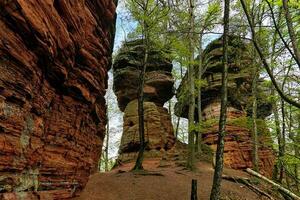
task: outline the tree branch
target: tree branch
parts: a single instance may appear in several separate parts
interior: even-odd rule
[[[247,10],[246,5],[244,0],[240,0],[244,11],[247,18],[248,23],[249,23],[252,34],[253,41],[252,39],[252,41],[256,50],[258,53],[263,64],[263,65],[267,72],[276,90],[282,99],[288,103],[298,108],[300,108],[300,103],[297,102],[291,99],[285,95],[278,85],[273,75],[268,63],[263,54],[256,40],[255,30],[254,30],[249,14]]]

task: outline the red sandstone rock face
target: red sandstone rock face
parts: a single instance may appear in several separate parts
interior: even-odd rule
[[[171,121],[171,117],[166,108],[158,106],[152,102],[144,102],[144,114],[145,136],[145,141],[148,142],[145,157],[155,157],[162,156],[161,152],[169,150],[173,147],[175,143],[175,139],[173,131],[173,127]],[[123,133],[120,146],[118,159],[123,162],[135,160],[140,146],[139,132],[138,121],[138,104],[137,100],[132,100],[126,107],[124,114]]]
[[[84,187],[91,172],[96,168],[104,136],[105,120],[105,101],[104,96],[107,83],[107,70],[110,64],[111,46],[111,36],[110,32],[116,5],[110,0],[0,0],[0,153],[0,199],[15,199],[21,195],[23,199],[34,199],[31,192],[23,193],[21,191],[39,191],[33,195],[38,196],[42,199],[63,199],[68,198]]]
[[[175,143],[175,139],[173,131],[173,127],[171,121],[171,117],[167,109],[163,107],[164,103],[173,97],[173,90],[174,80],[171,73],[173,65],[168,58],[166,58],[162,51],[150,48],[146,67],[144,89],[144,113],[145,139],[148,144],[146,148],[145,157],[158,157],[163,155],[160,153],[171,149]],[[114,91],[117,97],[118,103],[120,110],[124,112],[123,122],[123,133],[121,141],[118,160],[123,161],[135,160],[140,145],[139,138],[137,104],[140,74],[143,66],[144,54],[144,48],[142,40],[135,40],[124,43],[115,58],[113,67],[114,73]]]
[[[233,169],[244,169],[253,167],[252,158],[252,151],[253,149],[252,144],[251,131],[247,128],[242,126],[242,124],[231,124],[230,121],[241,117],[245,117],[244,113],[233,108],[229,106],[227,114],[227,121],[225,141],[224,156],[224,165]],[[271,178],[274,165],[275,156],[270,145],[271,143],[271,138],[258,132],[259,136],[259,148],[258,152],[259,160],[259,166],[261,173]],[[214,112],[220,110],[220,103],[214,103],[203,111],[206,117],[210,117],[207,119],[216,119],[216,123],[205,129],[203,135],[203,142],[211,147],[215,152],[217,148],[218,134],[219,129],[218,124],[219,112]]]

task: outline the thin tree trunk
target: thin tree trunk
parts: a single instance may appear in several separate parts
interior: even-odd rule
[[[259,167],[258,148],[258,142],[257,123],[257,88],[258,70],[258,66],[255,66],[254,73],[254,77],[252,85],[252,96],[253,100],[252,109],[252,122],[253,128],[252,132],[253,136],[252,138],[253,142],[253,169],[258,172],[259,172]]]
[[[281,164],[280,163],[279,180],[278,180],[281,184],[283,179],[285,169],[284,166],[284,157],[285,153],[286,139],[286,130],[285,109],[285,105],[283,99],[281,99],[281,109],[282,121],[281,138],[281,148],[279,148],[279,160]],[[284,89],[288,74],[289,74],[291,68],[289,67],[286,75],[284,78],[282,85],[282,91],[284,91]]]
[[[228,41],[229,23],[230,1],[231,0],[225,0],[224,17],[224,24],[223,47],[223,65],[224,67],[222,75],[222,80],[221,107],[219,125],[219,132],[217,148],[216,155],[216,164],[214,172],[213,183],[210,198],[210,200],[220,200],[221,179],[222,181],[223,165],[224,147],[225,141],[224,141],[226,125],[227,109],[227,96],[228,90],[227,92],[228,74]]]
[[[298,60],[296,56],[289,46],[289,44],[288,44],[280,30],[280,27],[277,25],[281,23],[277,23],[275,19],[275,15],[273,11],[273,9],[270,2],[268,1],[265,2],[268,4],[268,5],[270,9],[271,15],[271,17],[273,21],[275,29],[284,45],[287,50],[288,50],[292,57],[296,62],[299,68],[300,68],[300,60]],[[281,15],[281,6],[279,12]]]
[[[299,158],[300,156],[300,150],[298,145],[300,144],[300,131],[296,132],[296,134],[294,142],[295,156],[295,157]],[[299,185],[299,166],[300,166],[299,164],[295,164],[294,173],[295,173],[296,181],[295,180],[296,184],[296,187],[298,192],[300,192]],[[297,118],[298,118],[298,130],[299,130],[300,130],[300,113],[299,111]]]
[[[260,67],[260,62],[256,60],[257,54],[254,47],[253,48],[253,59],[254,57],[253,61],[253,73],[252,92],[252,96],[253,100],[252,105],[252,140],[253,146],[252,153],[253,159],[252,157],[253,169],[258,172],[259,172],[259,162],[258,151],[259,143],[258,139],[257,122],[257,83],[259,78],[260,70],[259,65]],[[259,27],[258,34],[258,38],[261,42],[261,29],[263,21],[264,7],[261,3],[257,6],[255,1],[253,1],[252,6],[251,16],[252,18],[252,24],[257,24]],[[254,12],[255,8],[257,12],[257,13]],[[256,19],[257,16],[257,21]]]
[[[202,123],[202,114],[201,97],[201,84],[200,84],[198,89],[197,104],[198,124],[197,141],[196,146],[197,144],[197,153],[201,154],[202,152],[202,132],[201,134],[202,128],[201,129]],[[202,79],[202,67],[203,69],[202,62],[202,39],[203,33],[201,32],[199,36],[199,63],[197,77],[198,81],[201,81]]]
[[[109,171],[108,167],[109,157],[108,159],[109,153],[108,154],[109,144],[109,119],[107,116],[107,124],[106,137],[106,141],[105,156],[105,170],[106,172]],[[107,111],[107,115],[108,117],[108,113]]]
[[[278,149],[281,149],[281,132],[280,127],[279,114],[276,100],[273,99],[271,102],[272,106],[272,111],[274,115],[275,127],[276,134],[278,143]],[[273,36],[272,46],[272,50],[270,58],[271,62],[271,66],[275,66],[276,62],[275,61],[275,49],[277,41],[278,32],[275,32]],[[278,180],[278,174],[280,171],[281,165],[280,161],[275,164],[275,166],[272,177],[273,180]],[[272,16],[275,24],[279,23],[281,19],[281,10],[278,14],[278,19],[277,17],[278,22],[277,23],[274,15]],[[275,97],[275,90],[274,86],[271,86],[271,96],[274,97]],[[273,68],[271,68],[271,72],[273,75]],[[280,160],[279,153],[278,156],[278,161],[279,159]],[[271,5],[269,5],[269,8],[271,8]]]
[[[285,113],[284,102],[285,101],[281,100],[281,107],[282,119],[282,123],[281,140],[281,148],[279,148],[279,152],[280,164],[281,162],[280,166],[279,179],[279,183],[282,183],[283,178],[284,174],[284,163],[283,163],[285,151],[285,128],[286,130],[285,125]]]
[[[189,103],[188,124],[188,153],[187,168],[191,170],[194,170],[194,163],[195,161],[194,157],[195,148],[194,150],[195,143],[194,138],[195,132],[194,130],[195,126],[194,122],[195,104],[195,95],[194,74],[194,67],[192,63],[193,63],[194,57],[193,38],[194,30],[194,4],[193,0],[189,0],[189,4],[190,24],[191,30],[189,34],[189,47],[190,55],[188,69],[189,90]]]
[[[145,142],[145,135],[144,130],[145,132],[144,125],[144,87],[145,75],[147,66],[148,56],[148,44],[149,46],[148,37],[148,27],[145,21],[144,20],[142,26],[143,30],[143,34],[144,38],[143,37],[144,56],[143,63],[139,79],[138,103],[138,109],[139,129],[140,148],[139,150],[137,159],[134,167],[133,170],[142,170],[143,168],[142,164],[143,162],[144,156],[144,152],[147,144]],[[146,2],[144,9],[144,16],[146,16],[147,12],[147,8],[148,2]]]
[[[144,151],[146,147],[145,139],[144,126],[144,94],[143,90],[145,77],[146,65],[147,60],[148,56],[148,51],[146,46],[144,46],[145,50],[145,54],[144,59],[143,68],[141,71],[139,83],[140,84],[139,91],[138,106],[139,126],[139,131],[140,147],[137,159],[134,167],[133,170],[141,170],[143,169],[142,162],[143,164],[144,155]]]
[[[284,12],[289,35],[291,40],[292,45],[295,56],[298,62],[296,63],[299,63],[300,61],[300,52],[298,48],[296,37],[295,31],[293,25],[292,18],[289,11],[288,2],[287,0],[282,0]],[[300,69],[300,66],[298,66],[299,67]]]
[[[171,124],[173,124],[172,121],[173,121],[172,118],[172,113],[171,106],[172,108],[171,102],[171,98],[168,102],[169,115],[170,115]]]
[[[278,172],[274,173],[274,177],[277,181],[278,180],[277,173],[281,174],[281,172],[283,168],[281,161],[281,156],[282,156],[280,152],[282,152],[282,142],[281,135],[280,124],[278,108],[276,103],[277,102],[273,100],[272,103],[272,108],[274,116],[275,123],[275,127],[277,138],[279,152],[278,156],[278,160],[279,160],[277,164],[276,165],[277,171]],[[273,86],[271,86],[271,96],[275,96],[275,90]]]
[[[177,140],[178,138],[178,134],[180,121],[180,117],[178,117],[177,120],[175,132],[175,136]]]
[[[280,88],[275,79],[271,71],[271,69],[260,47],[257,41],[256,40],[254,27],[251,21],[247,8],[246,4],[244,0],[240,0],[241,3],[244,11],[246,15],[248,23],[249,23],[252,35],[252,41],[256,50],[257,51],[265,69],[266,69],[267,72],[276,90],[282,99],[288,103],[298,108],[300,108],[300,103],[293,100],[290,97],[286,96]]]

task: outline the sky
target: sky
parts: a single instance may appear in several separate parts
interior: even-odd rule
[[[108,74],[109,76],[108,84],[108,88],[105,96],[108,108],[109,128],[109,147],[108,151],[109,157],[114,159],[117,157],[123,129],[122,125],[123,123],[123,113],[119,110],[116,97],[113,91],[113,75],[111,69]],[[119,1],[119,4],[117,8],[117,13],[116,30],[114,46],[113,54],[115,54],[121,46],[126,37],[127,33],[134,28],[134,23],[128,20],[126,21],[125,19],[128,14],[125,7],[125,1]],[[107,137],[106,135],[105,139],[106,141]],[[105,142],[104,145],[105,147]]]

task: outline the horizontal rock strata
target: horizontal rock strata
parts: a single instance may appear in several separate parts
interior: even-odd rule
[[[174,95],[173,88],[174,81],[171,73],[172,69],[172,65],[170,61],[162,55],[164,53],[151,48],[149,52],[145,76],[144,93],[144,109],[145,139],[148,143],[146,150],[146,155],[153,157],[160,155],[160,152],[170,149],[175,143],[175,139],[170,115],[167,109],[163,107],[164,103],[166,102]],[[124,112],[123,122],[123,133],[121,141],[119,161],[129,161],[134,159],[139,148],[140,143],[139,140],[138,115],[137,111],[138,107],[137,101],[138,97],[139,79],[143,64],[144,47],[142,41],[143,40],[133,40],[123,44],[116,57],[113,65],[114,75],[114,91],[117,97],[118,103],[120,110]]]
[[[249,50],[251,46],[241,39],[235,36],[230,36],[229,44],[228,95],[227,126],[225,139],[224,162],[226,166],[236,169],[243,169],[253,166],[252,161],[252,150],[251,127],[252,99],[251,95],[253,75],[253,59]],[[208,145],[214,150],[216,150],[218,135],[218,122],[220,113],[221,101],[222,73],[223,68],[222,59],[222,38],[219,38],[209,44],[203,52],[203,68],[205,71],[202,76],[203,82],[201,88],[201,95],[202,117],[204,122],[203,133],[203,142]],[[275,159],[272,150],[270,136],[265,124],[262,122],[259,131],[259,146],[260,170],[269,177],[271,175]],[[187,118],[188,112],[188,91],[187,76],[186,74],[177,92],[177,96],[178,102],[175,106],[175,112],[177,116],[181,116]],[[263,119],[271,114],[271,105],[267,100],[267,95],[260,84],[262,80],[259,80],[258,84],[257,109],[257,116],[259,121],[263,121]],[[195,119],[198,120],[197,109],[196,105],[195,114]],[[195,65],[195,71],[198,72],[198,65]]]
[[[104,96],[107,83],[107,71],[110,66],[112,37],[111,33],[115,9],[113,1],[105,0],[0,0],[0,145],[0,199],[17,199],[21,195],[23,199],[34,199],[32,195],[41,199],[67,199],[74,195],[84,187],[91,172],[96,169],[104,136],[105,122],[105,101]]]

